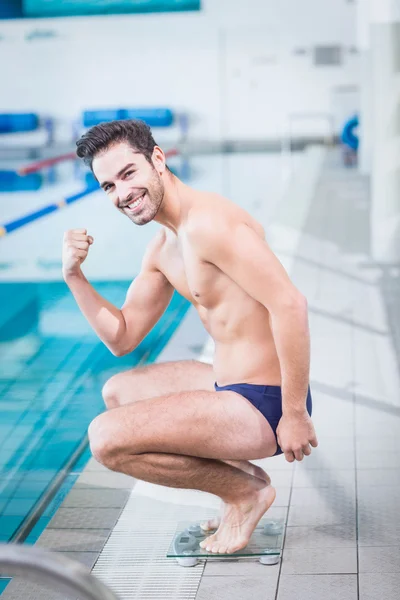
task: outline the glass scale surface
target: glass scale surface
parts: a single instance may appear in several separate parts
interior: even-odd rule
[[[179,522],[174,536],[167,553],[167,558],[175,558],[181,566],[195,566],[199,561],[199,559],[225,559],[223,558],[257,557],[260,563],[268,565],[277,564],[280,560],[282,549],[285,524],[284,519],[262,519],[258,524],[251,537],[246,547],[232,554],[218,554],[209,552],[205,549],[201,548],[199,544],[207,537],[213,534],[217,530],[210,530],[206,532],[200,528],[200,523],[187,522]]]

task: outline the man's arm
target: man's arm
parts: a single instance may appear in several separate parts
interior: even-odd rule
[[[120,310],[101,296],[88,281],[80,269],[75,275],[65,276],[65,280],[76,300],[80,309],[99,337],[115,356],[123,356],[136,348],[157,322],[165,311],[172,297],[173,288],[163,274],[157,269],[155,257],[161,240],[158,235],[149,246],[143,259],[141,271],[129,287],[125,302]]]
[[[125,333],[118,346],[118,357],[127,354],[136,348],[159,320],[167,308],[171,300],[173,294],[174,288],[162,273],[153,264],[146,264],[137,278],[133,281],[128,291],[125,302],[121,309],[125,324]]]

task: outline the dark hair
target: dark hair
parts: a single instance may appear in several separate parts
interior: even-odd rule
[[[144,155],[147,161],[151,163],[151,159],[155,145],[157,145],[153,137],[149,126],[141,120],[134,120],[118,120],[102,123],[92,127],[85,133],[81,137],[77,142],[77,156],[83,160],[85,164],[92,169],[92,164],[93,160],[97,154],[106,150],[113,145],[117,143],[126,142],[136,151]]]

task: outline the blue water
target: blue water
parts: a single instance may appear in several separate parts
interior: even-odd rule
[[[104,409],[101,393],[102,386],[111,375],[139,364],[151,362],[161,350],[188,307],[188,302],[176,294],[163,318],[137,349],[127,356],[117,359],[91,332],[80,335],[79,321],[83,320],[81,331],[85,332],[85,321],[64,282],[37,283],[0,283],[1,316],[0,321],[1,365],[0,384],[0,542],[10,541],[84,438],[90,421]],[[117,306],[122,304],[130,281],[92,283],[99,293]],[[59,330],[47,333],[45,324],[58,305],[62,305],[62,323]],[[74,322],[75,333],[68,332],[68,322]]]

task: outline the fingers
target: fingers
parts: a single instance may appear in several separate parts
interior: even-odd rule
[[[303,447],[303,452],[305,456],[309,456],[310,455],[312,451],[310,446],[308,443],[307,445]]]
[[[294,453],[295,455],[296,460],[301,461],[302,461],[305,456],[307,456],[311,455],[312,450],[309,444],[307,444],[300,450]]]
[[[304,454],[302,449],[298,450],[297,449],[294,453],[295,459],[298,461],[302,461],[304,457]]]
[[[89,246],[90,245],[88,241],[75,241],[74,244],[74,248],[78,249],[87,250]]]
[[[287,450],[283,452],[287,461],[291,463],[295,461],[296,460],[300,462],[304,459],[305,456],[309,456],[312,452],[311,448],[309,444],[308,444],[301,449],[291,450]]]
[[[318,441],[316,436],[314,436],[310,441],[310,443],[315,449],[318,445]]]
[[[289,463],[293,463],[295,459],[294,453],[291,451],[286,451],[284,452],[285,458]]]
[[[89,246],[93,244],[94,240],[93,236],[87,235],[87,229],[75,229],[64,232],[64,242],[67,246],[71,246],[75,248],[81,249],[88,250]]]
[[[81,241],[87,241],[92,240],[93,242],[93,237],[91,236],[87,236],[86,234],[78,233],[74,231],[67,231],[65,235],[65,240],[68,241],[72,242]]]

